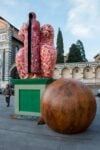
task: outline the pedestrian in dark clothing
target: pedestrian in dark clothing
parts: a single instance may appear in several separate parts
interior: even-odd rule
[[[11,89],[9,84],[7,84],[5,89],[4,92],[5,98],[7,105],[8,108],[10,105],[10,99],[11,93]]]

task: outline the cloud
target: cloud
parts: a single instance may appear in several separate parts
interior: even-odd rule
[[[68,30],[75,36],[86,38],[88,38],[92,37],[99,32],[100,32],[99,25],[100,27],[100,21],[98,20],[99,14],[100,16],[99,9],[99,0],[71,0],[71,6],[68,13],[67,26]],[[98,21],[98,25],[97,27],[97,23]]]
[[[82,25],[80,24],[75,24],[74,27],[72,27],[71,31],[73,34],[78,36],[79,37],[89,37],[93,36],[93,33],[92,33],[90,28]]]

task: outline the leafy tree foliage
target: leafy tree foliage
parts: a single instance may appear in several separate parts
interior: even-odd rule
[[[85,52],[83,44],[79,39],[76,43],[77,47],[80,49],[82,60],[82,62],[86,62],[87,60],[85,54]]]
[[[63,39],[62,33],[60,29],[61,28],[59,28],[57,36],[57,63],[64,63],[64,52]]]
[[[69,63],[74,62],[82,62],[82,59],[80,50],[77,46],[76,44],[72,44],[69,50],[68,58],[67,62],[71,62]]]

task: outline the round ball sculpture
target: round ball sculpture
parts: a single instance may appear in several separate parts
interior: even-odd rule
[[[76,80],[70,79],[58,79],[49,85],[46,89],[42,97],[41,108],[41,110],[42,116],[46,124],[52,129],[60,133],[65,134],[72,134],[81,132],[87,129],[93,120],[96,114],[96,101],[94,96],[88,86]]]

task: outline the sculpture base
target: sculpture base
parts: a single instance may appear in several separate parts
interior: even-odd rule
[[[40,78],[37,78],[33,79],[16,79],[12,80],[12,84],[16,85],[15,86],[15,96],[14,107],[15,115],[20,115],[35,116],[39,116],[41,115],[40,110],[41,98],[42,94],[44,91],[47,85],[53,82],[53,79],[49,78],[45,78],[39,79]]]

